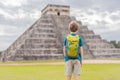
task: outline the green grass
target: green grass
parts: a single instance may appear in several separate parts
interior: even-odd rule
[[[93,64],[89,65],[84,65],[83,70],[83,72],[81,76],[81,80],[120,80],[120,64]]]
[[[0,66],[0,80],[65,80],[64,71],[64,65],[38,65],[34,66]],[[82,73],[80,77],[80,80],[120,80],[120,64],[87,64],[83,65],[82,69]]]

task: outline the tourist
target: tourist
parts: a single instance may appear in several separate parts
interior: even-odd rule
[[[69,25],[70,34],[67,35],[64,39],[63,45],[64,45],[63,49],[65,62],[65,70],[66,80],[71,80],[72,74],[74,75],[74,80],[79,80],[80,73],[82,65],[83,53],[83,47],[82,49],[83,44],[82,37],[77,35],[76,33],[77,33],[79,26],[77,22],[75,21],[71,21]]]

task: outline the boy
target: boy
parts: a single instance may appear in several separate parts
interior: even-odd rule
[[[82,66],[83,50],[82,45],[83,47],[83,44],[82,37],[77,35],[76,33],[77,33],[79,26],[77,22],[75,21],[71,21],[69,25],[70,34],[64,38],[64,44],[63,42],[64,46],[63,49],[65,61],[65,70],[66,80],[71,80],[72,74],[74,74],[74,80],[79,80],[80,71],[80,67]]]

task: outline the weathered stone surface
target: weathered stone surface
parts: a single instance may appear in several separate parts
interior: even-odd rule
[[[44,14],[28,29],[9,47],[2,53],[2,55],[1,59],[4,60],[30,60],[47,59],[59,59],[63,58],[63,49],[62,51],[63,45],[63,38],[69,34],[68,26],[69,24],[72,20],[77,20],[73,17],[72,17],[65,15],[53,15]],[[116,49],[113,45],[109,44],[106,40],[104,40],[99,36],[101,35],[95,35],[95,33],[91,30],[88,29],[87,26],[82,25],[81,21],[78,21],[79,25],[80,23],[80,28],[78,32],[79,35],[83,37],[84,43],[84,58],[120,58],[120,49]]]

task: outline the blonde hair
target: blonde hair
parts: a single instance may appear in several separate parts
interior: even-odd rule
[[[71,21],[69,24],[69,30],[72,32],[77,32],[79,27],[79,24],[75,21]]]

